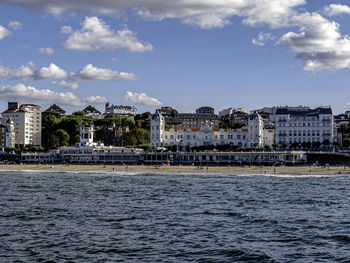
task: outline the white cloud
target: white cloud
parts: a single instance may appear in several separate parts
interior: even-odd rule
[[[0,91],[3,96],[1,96],[2,99],[6,99],[20,100],[30,102],[34,102],[36,101],[48,103],[53,103],[71,106],[78,106],[90,104],[104,104],[108,101],[106,98],[98,96],[92,96],[80,99],[77,96],[70,92],[55,92],[48,89],[40,90],[34,87],[30,86],[26,86],[23,84],[18,84],[13,86],[0,86]]]
[[[14,30],[20,30],[23,26],[23,24],[18,21],[11,21],[10,23],[9,21],[8,27]]]
[[[260,32],[258,36],[258,38],[254,38],[252,39],[252,43],[256,45],[263,46],[265,45],[267,41],[275,39],[275,37],[270,33],[268,33]]]
[[[83,104],[90,105],[103,105],[107,103],[108,102],[107,98],[99,96],[91,96],[84,98],[81,100]]]
[[[110,80],[115,79],[133,81],[137,79],[137,77],[134,73],[130,73],[120,72],[114,70],[102,68],[98,68],[92,65],[93,64],[88,64],[82,69],[77,73],[72,73],[71,76],[72,79],[83,81],[98,80]]]
[[[336,4],[330,4],[330,5],[325,7],[324,9],[324,13],[329,16],[334,16],[340,14],[350,14],[350,7],[346,5]]]
[[[163,104],[158,100],[155,98],[150,97],[145,93],[139,93],[128,91],[127,91],[124,96],[124,100],[127,102],[133,102],[131,103],[147,106],[159,106]]]
[[[51,82],[51,85],[54,86],[58,87],[62,87],[66,89],[68,89],[75,90],[79,88],[79,84],[80,83],[76,82],[72,81],[74,82],[63,80],[59,82],[55,81]]]
[[[67,75],[66,71],[60,68],[56,65],[53,63],[52,63],[47,67],[43,67],[38,71],[34,77],[34,78],[39,79],[52,79],[61,78],[65,78]]]
[[[54,53],[54,49],[50,47],[46,47],[48,48],[39,48],[38,51],[39,54],[48,55],[52,55]]]
[[[124,15],[131,11],[143,18],[148,19],[160,20],[165,19],[181,19],[184,23],[193,24],[206,29],[218,27],[222,27],[230,23],[229,19],[233,16],[238,16],[243,17],[246,24],[253,25],[267,24],[271,26],[279,27],[282,20],[295,12],[294,8],[305,4],[307,0],[217,0],[213,1],[205,0],[186,0],[176,1],[154,0],[139,0],[119,1],[101,0],[97,1],[91,0],[88,1],[84,0],[53,0],[49,1],[45,0],[0,0],[2,2],[15,5],[19,5],[26,8],[45,11],[57,15],[68,12],[70,13],[91,11],[96,14],[100,14],[114,16],[119,16]]]
[[[8,76],[9,74],[9,70],[8,68],[1,65],[0,66],[0,78],[3,78]]]
[[[35,65],[34,64],[33,62],[30,62],[26,64],[19,67],[20,68],[9,69],[9,74],[12,78],[17,79],[33,78],[35,77],[35,73],[33,69]]]
[[[61,29],[61,33],[64,34],[68,34],[72,33],[72,27],[70,26],[62,26]]]
[[[10,30],[9,32],[4,26],[3,28],[0,24],[0,40],[4,39],[4,38],[10,34]]]
[[[118,71],[104,68],[100,68],[96,67],[91,64],[87,65],[76,73],[72,73],[71,72],[69,76],[65,70],[60,68],[52,62],[48,67],[43,67],[38,70],[35,70],[35,64],[32,62],[28,62],[28,63],[17,68],[13,68],[2,66],[0,63],[0,78],[6,78],[6,77],[14,79],[32,79],[36,80],[55,79],[66,79],[59,82],[55,81],[51,83],[53,86],[57,86],[62,87],[69,89],[77,89],[79,86],[79,81],[111,80],[113,79],[130,81],[134,81],[139,78],[133,73],[119,72]]]
[[[32,62],[28,62],[28,63],[17,68],[13,68],[7,67],[0,65],[0,77],[9,77],[13,79],[26,79],[30,78],[35,80],[50,79],[65,78],[68,76],[67,75],[66,71],[60,68],[52,62],[48,67],[43,67],[38,70],[34,70],[35,66],[36,65]]]
[[[285,34],[279,39],[278,43],[286,45],[296,52],[297,52],[297,58],[302,59],[304,62],[303,69],[311,71],[329,69],[333,69],[350,68],[350,36],[344,36],[342,37],[339,31],[340,27],[337,23],[328,21],[320,24],[315,24],[310,26],[302,27],[299,33],[289,32]]]
[[[84,21],[80,30],[72,32],[67,40],[64,44],[66,49],[87,51],[105,49],[114,50],[121,49],[125,49],[131,52],[142,52],[149,51],[153,49],[152,45],[148,43],[143,43],[139,41],[136,37],[133,32],[126,28],[116,32],[108,27],[103,20],[96,17],[86,17]]]

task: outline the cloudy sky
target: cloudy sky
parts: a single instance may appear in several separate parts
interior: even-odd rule
[[[58,103],[70,113],[92,103],[101,110],[107,101],[115,104],[136,105],[140,112],[151,111],[163,105],[170,105],[183,112],[193,112],[198,106],[209,105],[218,110],[229,107],[243,107],[249,110],[265,106],[282,105],[308,105],[312,107],[331,105],[336,113],[350,109],[350,5],[349,1],[306,0],[119,0],[0,0],[0,110],[6,110],[8,99],[40,104],[44,109],[51,104]]]

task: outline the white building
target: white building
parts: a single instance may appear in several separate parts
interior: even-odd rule
[[[119,106],[107,103],[105,106],[105,114],[116,114],[122,117],[132,117],[136,116],[137,112],[137,108],[134,106],[125,106],[121,105]]]
[[[170,129],[165,129],[165,124],[164,117],[157,110],[151,119],[151,129],[150,133],[151,139],[150,145],[158,147],[172,145],[182,145],[192,147],[206,145],[219,145],[228,144],[235,145],[239,147],[256,147],[260,148],[267,144],[271,145],[273,142],[273,130],[264,130],[262,118],[256,113],[252,114],[249,118],[247,127],[240,129],[221,129],[210,127],[207,123],[199,128],[185,129],[178,129],[174,128]]]
[[[42,126],[41,107],[37,105],[31,104],[22,104],[18,102],[8,102],[8,109],[2,113],[2,124],[6,126],[6,121],[11,118],[14,124],[15,140],[15,144],[19,144],[24,145],[31,144],[39,146],[41,145],[41,134]]]
[[[10,119],[9,118],[6,122],[6,125],[4,125],[0,124],[0,146],[3,148],[10,147],[14,147],[15,145],[15,134],[13,121]]]
[[[275,124],[275,141],[280,144],[285,142],[289,144],[296,143],[310,142],[311,143],[318,142],[322,143],[326,140],[332,143],[334,134],[333,127],[333,115],[331,107],[320,107],[315,109],[291,109],[285,108],[277,109],[275,116],[276,123]]]
[[[232,115],[233,114],[238,112],[241,113],[248,113],[247,110],[246,110],[242,108],[237,108],[237,109],[233,107],[229,107],[231,108],[223,109],[223,110],[219,112],[219,117],[228,116]]]

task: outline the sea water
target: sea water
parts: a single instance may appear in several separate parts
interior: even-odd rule
[[[32,171],[0,171],[0,262],[187,262],[350,262],[350,175],[331,176],[260,175],[238,174],[200,174],[124,173]]]

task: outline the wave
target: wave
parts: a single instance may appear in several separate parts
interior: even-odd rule
[[[0,170],[0,175],[4,172],[8,173],[12,173],[45,174],[49,173],[52,174],[58,174],[89,175],[93,176],[104,175],[119,175],[123,176],[130,175],[141,175],[150,176],[154,175],[161,176],[159,175],[168,176],[211,176],[244,177],[266,177],[289,178],[322,178],[345,177],[349,177],[350,174],[331,174],[333,175],[325,174],[297,174],[289,173],[291,174],[267,173],[260,173],[238,172],[205,172],[207,171],[199,172],[188,171],[184,172],[169,172],[161,171],[157,172],[153,171],[112,171],[90,170],[83,171],[81,170],[56,170],[54,168],[50,169],[38,170]]]

